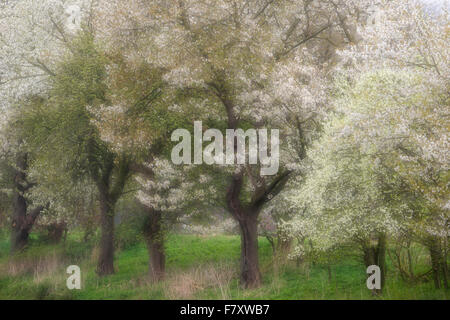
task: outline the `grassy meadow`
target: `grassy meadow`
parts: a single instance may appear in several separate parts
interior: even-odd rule
[[[263,286],[254,290],[241,290],[238,281],[238,265],[240,250],[240,240],[238,236],[216,235],[218,236],[170,235],[167,242],[167,275],[164,281],[156,284],[148,281],[148,253],[144,243],[139,242],[117,250],[115,258],[116,274],[99,279],[95,272],[96,258],[99,250],[93,244],[84,242],[75,234],[71,234],[65,242],[57,245],[49,245],[41,242],[33,235],[31,245],[25,252],[11,259],[8,254],[9,242],[6,236],[2,237],[0,244],[0,299],[289,299],[293,300],[316,299],[449,299],[450,291],[435,289],[430,278],[418,283],[409,283],[400,279],[388,256],[387,258],[388,270],[385,290],[382,296],[374,297],[366,287],[364,267],[353,248],[342,253],[338,263],[331,266],[331,279],[326,265],[290,262],[282,267],[273,262],[271,244],[264,238],[259,239],[260,264],[263,277]],[[82,281],[82,290],[70,290],[66,288],[66,267],[72,264],[80,265]],[[419,262],[416,268],[427,270],[427,251],[418,247],[414,250]]]

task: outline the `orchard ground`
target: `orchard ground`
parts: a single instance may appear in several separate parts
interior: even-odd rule
[[[240,237],[227,235],[205,236],[170,234],[167,243],[167,275],[164,281],[155,284],[148,281],[148,252],[143,242],[129,244],[118,249],[115,258],[116,274],[99,279],[95,272],[96,260],[98,251],[93,243],[82,242],[80,234],[71,233],[65,242],[57,245],[49,245],[42,242],[33,233],[30,248],[15,258],[9,258],[9,242],[5,234],[0,241],[0,299],[290,299],[294,300],[315,299],[449,299],[450,292],[444,289],[438,290],[434,288],[432,280],[425,278],[421,282],[411,283],[402,280],[393,266],[391,260],[387,257],[388,270],[386,286],[383,295],[376,297],[366,288],[366,276],[363,264],[358,257],[356,248],[349,248],[342,251],[339,258],[331,267],[331,280],[327,265],[319,262],[313,263],[290,261],[283,268],[273,263],[271,246],[265,238],[259,238],[260,261],[263,278],[263,286],[253,290],[241,290],[238,281],[238,262],[240,251]],[[82,290],[69,290],[66,286],[66,267],[74,263],[81,267],[82,283]],[[418,260],[415,271],[420,272],[429,269],[428,255],[426,249],[421,247],[414,247],[414,253]]]

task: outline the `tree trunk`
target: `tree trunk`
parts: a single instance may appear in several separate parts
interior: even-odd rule
[[[440,244],[438,239],[434,238],[431,238],[428,243],[428,247],[430,254],[432,269],[433,275],[433,279],[435,286],[436,290],[441,288],[441,279],[442,273],[441,275],[442,265],[442,256]]]
[[[244,288],[255,288],[261,286],[261,276],[259,268],[258,247],[258,235],[257,231],[258,223],[256,214],[244,214],[240,220],[239,223],[241,234],[241,283]]]
[[[369,243],[363,245],[364,261],[366,267],[373,265],[377,265],[380,269],[380,275],[381,289],[374,289],[373,294],[381,294],[385,284],[386,274],[386,265],[385,261],[386,251],[386,238],[385,234],[379,234],[376,239],[377,241],[376,245],[373,245],[369,240]]]
[[[92,177],[96,182],[99,194],[100,210],[101,236],[100,243],[100,253],[97,268],[97,275],[102,276],[109,275],[114,273],[114,212],[116,203],[122,194],[126,183],[130,176],[130,163],[128,158],[124,155],[115,158],[112,154],[107,154],[102,165],[100,175],[97,170],[92,170]]]
[[[443,274],[444,286],[445,289],[449,289],[448,282],[448,271],[447,256],[447,252],[445,248],[442,253],[442,270]]]
[[[56,244],[60,243],[63,238],[65,241],[65,237],[67,232],[67,224],[64,222],[56,223],[56,222],[51,224],[46,227],[47,234],[46,236],[49,243]]]
[[[165,259],[164,238],[164,234],[162,224],[162,212],[154,210],[150,208],[147,208],[148,212],[148,216],[145,225],[144,234],[146,241],[149,254],[149,274],[152,281],[157,282],[163,279],[165,275]]]
[[[386,235],[384,234],[380,234],[378,238],[377,254],[377,258],[378,266],[380,267],[381,275],[381,289],[379,293],[381,293],[385,285],[386,275],[387,272],[386,267]]]
[[[25,192],[30,189],[33,185],[27,181],[26,171],[28,167],[28,158],[26,153],[22,153],[17,156],[14,182],[15,192],[14,190],[13,211],[11,237],[11,249],[10,253],[14,254],[22,250],[27,246],[31,230],[36,220],[43,208],[42,205],[28,212],[28,203],[24,196]]]
[[[14,254],[24,249],[28,243],[30,229],[26,222],[26,216],[27,206],[26,201],[22,195],[17,192],[14,198],[14,210],[12,222],[11,243],[11,254]]]
[[[327,267],[328,279],[330,283],[332,280],[332,273],[331,264],[329,263],[328,262]]]
[[[149,240],[147,242],[149,253],[149,271],[150,277],[152,281],[157,282],[165,278],[165,253],[163,240]]]
[[[446,261],[443,260],[442,263],[442,276],[445,290],[449,288],[448,283],[448,279],[447,275],[448,273]]]
[[[105,194],[100,194],[100,203],[101,225],[100,255],[97,267],[97,275],[102,276],[109,275],[114,273],[114,206]]]
[[[16,195],[13,220],[12,221],[11,244],[11,249],[10,253],[14,254],[23,250],[27,246],[31,230],[37,218],[44,207],[40,206],[34,209],[27,214],[27,207],[26,200],[20,195]]]

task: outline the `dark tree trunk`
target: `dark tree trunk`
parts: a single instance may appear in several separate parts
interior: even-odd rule
[[[288,170],[281,173],[274,177],[270,184],[267,184],[264,178],[257,172],[252,172],[252,166],[246,168],[247,172],[247,176],[254,186],[250,203],[243,205],[241,194],[243,183],[244,171],[234,172],[226,194],[226,203],[229,211],[233,217],[239,224],[241,235],[241,285],[245,288],[255,288],[261,285],[261,275],[259,270],[258,251],[258,235],[257,230],[259,213],[264,204],[268,202],[276,196],[283,188],[287,181],[290,174]],[[227,128],[237,130],[240,120],[235,113],[235,106],[228,90],[223,84],[226,82],[222,74],[217,73],[215,79],[207,84],[223,104],[227,115]],[[234,138],[234,151],[236,156],[237,148],[237,137]],[[257,171],[261,168],[256,168]]]
[[[164,243],[162,239],[154,240],[150,238],[147,242],[149,253],[149,271],[150,277],[152,281],[157,282],[165,278],[165,256]]]
[[[444,288],[447,289],[449,288],[448,283],[448,271],[447,256],[447,252],[445,249],[442,253],[442,268],[444,284]]]
[[[23,250],[27,246],[29,238],[29,235],[36,220],[40,213],[44,208],[41,206],[37,207],[27,214],[27,207],[26,200],[20,195],[16,195],[14,202],[14,213],[12,221],[11,244],[11,255]]]
[[[240,274],[241,285],[245,288],[255,288],[261,285],[261,275],[259,270],[258,247],[258,217],[262,207],[280,191],[286,182],[290,173],[287,171],[280,174],[268,185],[263,184],[254,191],[250,204],[244,206],[240,200],[243,183],[243,173],[237,173],[233,175],[230,185],[227,191],[226,200],[228,210],[239,225],[241,234],[241,276]]]
[[[381,274],[381,287],[380,294],[383,289],[385,285],[386,275],[387,272],[386,267],[386,235],[384,234],[380,234],[378,239],[377,256],[378,264],[380,268]]]
[[[114,207],[110,200],[106,194],[100,194],[100,207],[101,229],[100,250],[100,254],[97,267],[97,275],[102,276],[109,275],[114,273]]]
[[[257,216],[254,212],[250,214],[243,215],[243,219],[239,220],[239,223],[241,234],[241,283],[246,288],[255,288],[261,286],[261,276],[259,268],[258,247],[258,234],[257,229],[258,225]]]
[[[100,207],[101,238],[100,241],[100,253],[97,268],[97,274],[100,276],[106,276],[114,273],[114,215],[115,206],[122,193],[129,176],[130,170],[130,162],[124,155],[117,159],[117,165],[115,165],[115,159],[111,156],[105,163],[100,177],[96,172],[93,176],[96,181],[99,193]]]
[[[14,183],[15,187],[15,191],[13,203],[13,211],[11,237],[11,249],[10,253],[13,254],[23,250],[27,246],[31,230],[36,220],[43,208],[41,205],[28,213],[28,203],[23,194],[32,187],[32,184],[28,183],[26,177],[26,172],[28,164],[27,154],[19,154],[16,161],[17,170],[16,168]]]
[[[61,240],[65,239],[67,231],[67,225],[64,221],[60,223],[53,223],[46,227],[47,231],[47,241],[53,244],[56,244],[61,242]]]
[[[381,294],[385,284],[386,274],[386,258],[385,260],[386,252],[386,238],[385,234],[379,234],[376,239],[377,241],[376,245],[369,243],[363,245],[364,261],[366,267],[373,265],[377,265],[380,269],[380,275],[381,289],[375,289],[373,293],[376,294]]]
[[[18,195],[14,201],[14,214],[12,222],[11,241],[11,254],[14,254],[18,252],[23,250],[28,245],[28,241],[30,234],[31,230],[33,227],[34,223],[44,207],[40,206],[34,209],[28,214],[26,212],[27,208],[26,201],[22,196]]]
[[[23,196],[16,192],[14,199],[13,217],[12,221],[11,244],[11,255],[24,249],[28,243],[29,233],[30,231],[26,223],[26,216],[27,206],[26,201]]]
[[[162,224],[162,213],[151,208],[147,208],[148,212],[147,219],[145,225],[144,234],[149,254],[149,274],[152,281],[157,282],[163,279],[165,275],[165,260],[164,237],[164,232]]]
[[[428,247],[430,254],[432,268],[433,278],[436,290],[441,288],[441,279],[443,275],[441,272],[443,268],[442,263],[442,256],[441,247],[438,239],[434,238],[431,238],[428,243]]]
[[[260,206],[251,206],[244,208],[243,207],[239,198],[242,186],[242,176],[238,174],[234,176],[231,184],[227,192],[227,196],[226,198],[229,211],[235,220],[238,222],[241,235],[241,253],[240,262],[241,270],[240,279],[241,285],[245,288],[255,288],[261,285],[261,275],[259,269],[258,246],[258,217],[260,210]]]
[[[445,260],[443,260],[442,263],[442,276],[443,280],[444,288],[447,289],[449,288],[448,283],[448,278],[447,273],[448,275],[447,265]]]

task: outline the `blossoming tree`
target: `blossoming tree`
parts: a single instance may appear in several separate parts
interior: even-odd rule
[[[186,110],[194,106],[202,117],[195,120],[219,119],[228,129],[249,128],[283,128],[283,137],[296,136],[289,143],[299,143],[303,149],[311,137],[311,132],[315,126],[314,120],[325,113],[323,75],[331,62],[335,46],[357,41],[356,25],[370,1],[283,1],[279,2],[267,1],[179,1],[168,4],[162,1],[136,2],[132,1],[124,11],[123,4],[106,2],[100,11],[111,13],[109,18],[103,14],[99,22],[103,27],[105,38],[125,34],[134,41],[139,41],[145,49],[128,55],[129,59],[144,57],[150,63],[165,71],[164,80],[188,98],[178,104]],[[258,264],[257,219],[262,207],[280,191],[289,177],[290,171],[285,165],[299,160],[303,154],[288,152],[282,156],[283,166],[274,177],[260,176],[258,166],[243,166],[230,171],[228,187],[224,191],[228,210],[240,225],[242,237],[241,280],[244,287],[257,287],[261,280]]]
[[[428,16],[421,6],[405,0],[401,5],[389,3],[376,15],[374,24],[368,26],[367,38],[356,46],[343,52],[343,61],[355,67],[354,73],[344,67],[346,77],[337,80],[343,87],[338,86],[337,117],[326,129],[323,137],[310,152],[313,168],[301,194],[292,196],[293,203],[304,203],[311,215],[310,219],[324,240],[335,244],[346,240],[347,235],[368,241],[370,251],[380,254],[385,235],[409,234],[429,246],[436,287],[442,280],[446,286],[447,268],[444,256],[448,245],[448,182],[448,145],[446,122],[448,111],[448,53],[446,49],[448,18],[445,14],[437,17]],[[382,235],[374,250],[370,249],[374,231]],[[304,215],[296,219],[298,232],[303,231]],[[367,259],[364,251],[365,260],[383,266],[381,259]],[[326,220],[331,213],[332,220]]]

